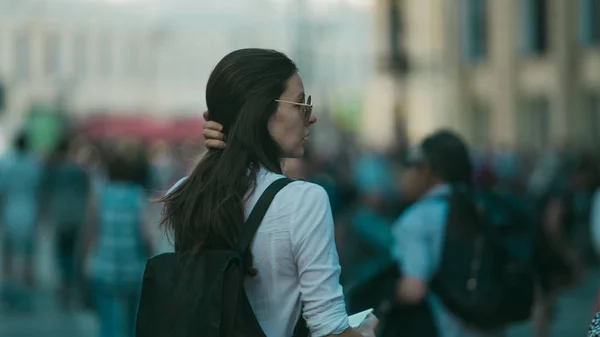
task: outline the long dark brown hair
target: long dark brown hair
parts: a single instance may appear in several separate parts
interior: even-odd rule
[[[280,158],[282,152],[268,132],[268,121],[277,109],[276,101],[285,90],[287,80],[297,72],[294,62],[278,51],[259,49],[242,49],[230,53],[219,62],[211,74],[207,84],[206,98],[210,119],[222,124],[228,147],[224,150],[212,149],[207,152],[187,179],[171,193],[160,200],[164,203],[161,225],[172,236],[176,252],[195,254],[208,249],[230,249],[234,248],[245,220],[244,212],[245,198],[255,186],[258,172],[261,166],[272,172],[281,173]],[[247,261],[251,266],[251,255],[247,254]]]

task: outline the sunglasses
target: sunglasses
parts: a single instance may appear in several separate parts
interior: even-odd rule
[[[309,123],[312,113],[312,108],[313,108],[311,95],[309,95],[306,101],[306,103],[301,103],[283,100],[274,100],[277,102],[281,103],[285,103],[295,105],[300,107],[305,123]]]

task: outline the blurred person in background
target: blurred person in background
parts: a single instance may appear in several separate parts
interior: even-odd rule
[[[42,176],[43,176],[43,166],[39,159],[30,151],[28,139],[25,134],[20,134],[16,139],[14,147],[3,160],[2,171],[0,175],[0,223],[4,232],[4,240],[2,244],[3,254],[3,280],[2,299],[8,307],[20,310],[33,310],[34,272],[33,261],[36,244],[37,227],[39,223]],[[18,261],[22,263],[22,268],[18,268]]]
[[[106,169],[104,161],[105,155],[102,148],[97,144],[82,142],[75,147],[74,152],[75,150],[74,158],[77,163],[86,169],[89,175],[91,182],[91,190],[96,191],[103,185],[106,179]]]
[[[519,168],[521,164],[519,156],[510,147],[506,146],[501,146],[495,154],[491,160],[491,164],[498,180],[498,183],[503,185],[507,188],[513,187],[512,183],[518,178]]]
[[[590,219],[590,234],[593,248],[595,251],[597,258],[600,258],[600,186],[595,191],[592,200]],[[593,312],[596,316],[592,324],[595,325],[597,335],[600,335],[600,284],[597,290]]]
[[[403,197],[417,201],[401,215],[393,226],[394,243],[393,254],[398,262],[403,275],[397,284],[397,298],[401,303],[416,304],[426,301],[432,313],[439,337],[503,336],[503,329],[481,330],[458,318],[457,314],[450,311],[433,292],[429,291],[430,283],[438,271],[442,258],[449,207],[447,199],[457,186],[471,186],[472,166],[467,148],[461,139],[450,131],[439,131],[425,139],[409,153],[408,168],[404,177]],[[402,326],[398,326],[398,335],[402,335]]]
[[[334,218],[336,218],[341,210],[344,206],[341,193],[343,189],[344,176],[342,176],[340,168],[344,166],[343,158],[326,158],[315,149],[308,148],[305,156],[302,160],[304,164],[305,179],[324,188],[328,195]]]
[[[153,249],[146,217],[147,202],[146,195],[137,175],[139,171],[139,163],[128,147],[124,146],[118,149],[114,155],[108,158],[107,163],[108,180],[99,188],[90,204],[90,220],[85,233],[82,256],[91,286],[93,302],[100,324],[100,337],[117,337],[134,336],[134,326],[140,292],[142,276],[147,258],[152,255]]]
[[[90,176],[82,165],[76,162],[73,156],[73,144],[68,137],[64,137],[48,163],[44,186],[44,200],[47,208],[45,212],[56,233],[56,250],[60,277],[59,296],[63,309],[68,309],[75,303],[72,303],[78,287],[76,283],[77,277],[75,270],[76,262],[75,257],[77,244],[86,221],[87,212],[86,211],[91,191],[91,183]]]
[[[539,286],[537,290],[534,317],[535,337],[548,337],[551,322],[555,312],[557,295],[564,289],[577,283],[582,278],[583,265],[579,253],[573,244],[574,230],[576,222],[575,211],[573,205],[573,192],[570,182],[570,177],[566,163],[559,158],[554,157],[551,162],[547,162],[543,173],[546,177],[537,194],[533,195],[539,220],[539,224],[536,231],[535,254],[536,269],[539,276]]]
[[[597,186],[597,169],[596,164],[590,156],[583,154],[574,163],[572,172],[570,175],[570,187],[572,190],[572,202],[574,227],[573,239],[582,260],[587,267],[596,265],[597,261],[590,234],[591,232],[590,222],[592,209],[593,195]]]
[[[348,248],[345,252],[350,263],[344,266],[348,271],[346,281],[350,283],[367,277],[378,270],[390,260],[390,252],[393,246],[393,238],[391,230],[393,219],[387,216],[386,210],[390,197],[393,178],[388,161],[385,157],[375,154],[366,154],[359,158],[354,167],[354,177],[359,197],[357,203],[353,209],[349,226],[346,232],[344,245]]]
[[[593,248],[594,248],[597,258],[600,258],[600,187],[597,187],[594,192],[592,199],[591,209],[590,216],[590,231]]]
[[[128,158],[129,158],[131,167],[135,170],[134,180],[138,185],[142,187],[144,191],[149,192],[152,188],[152,175],[148,152],[144,150],[144,144],[137,140],[133,139],[123,139],[116,144],[117,152]]]
[[[538,158],[529,177],[527,189],[528,190],[528,194],[536,200],[543,198],[543,194],[547,191],[549,187],[553,182],[556,177],[557,173],[561,168],[561,159],[557,153],[553,151],[547,151],[538,157]]]
[[[173,183],[175,168],[174,159],[170,152],[170,149],[167,143],[163,141],[157,141],[151,144],[148,155],[150,163],[150,184],[152,191],[161,194],[165,192],[169,185]]]

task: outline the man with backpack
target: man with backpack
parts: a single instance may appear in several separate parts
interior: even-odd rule
[[[424,304],[428,307],[435,332],[413,332],[419,336],[457,337],[470,336],[504,336],[506,324],[528,318],[533,300],[533,282],[530,252],[512,252],[509,247],[514,242],[503,238],[521,238],[500,226],[492,226],[485,219],[486,210],[478,206],[477,199],[471,184],[472,167],[467,148],[459,137],[448,131],[439,131],[423,140],[409,155],[407,172],[403,180],[405,184],[403,194],[416,202],[403,213],[393,226],[394,240],[393,255],[399,266],[400,277],[396,284],[396,300],[406,306]],[[403,333],[400,325],[398,334]]]

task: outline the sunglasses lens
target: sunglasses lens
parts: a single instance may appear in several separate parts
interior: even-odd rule
[[[306,102],[309,106],[306,106],[305,109],[305,120],[308,122],[310,119],[312,111],[312,97],[309,95]]]

